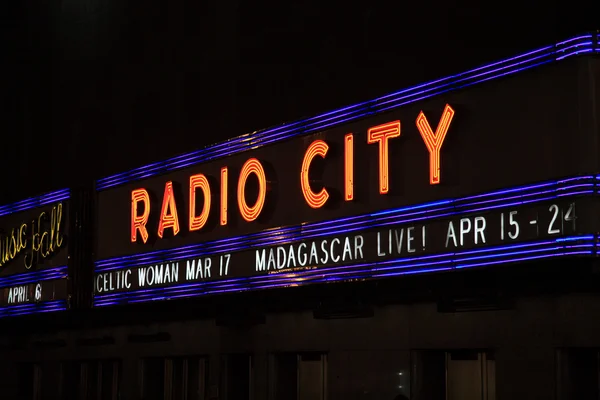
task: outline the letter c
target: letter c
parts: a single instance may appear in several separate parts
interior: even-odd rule
[[[101,293],[103,291],[102,289],[102,285],[101,287],[100,283],[102,276],[102,274],[101,274],[96,277],[96,291],[97,293]]]
[[[310,166],[315,156],[319,156],[325,158],[329,148],[328,144],[322,140],[316,140],[310,144],[305,153],[302,165],[301,174],[301,187],[305,200],[310,207],[314,209],[318,209],[325,205],[329,197],[329,193],[324,187],[317,194],[310,188],[309,172]]]

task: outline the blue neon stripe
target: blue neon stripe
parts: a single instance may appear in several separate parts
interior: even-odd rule
[[[39,196],[30,198],[6,205],[0,206],[0,216],[3,216],[36,208],[61,201],[68,200],[70,196],[70,189],[63,189]]]
[[[251,234],[179,247],[180,248],[162,250],[95,261],[95,272],[102,272],[129,267],[141,266],[170,261],[174,261],[222,252],[235,252],[258,246],[282,244],[308,239],[394,225],[427,221],[460,214],[485,211],[540,202],[567,196],[574,196],[595,193],[596,177],[589,175],[517,187],[456,199],[451,199],[397,208],[364,215],[355,216],[288,227],[282,227]]]
[[[318,131],[438,95],[530,69],[549,63],[559,61],[572,56],[598,51],[598,35],[587,34],[574,37],[551,46],[547,46],[507,59],[476,68],[472,70],[408,88],[368,101],[345,107],[309,118],[237,137],[199,150],[100,179],[96,183],[97,190],[102,190],[134,181],[181,169],[207,161],[229,156],[305,134]]]
[[[517,250],[517,254],[531,252],[538,252],[545,249],[571,248],[574,244],[559,244],[565,242],[574,242],[583,241],[574,245],[578,247],[593,247],[594,235],[583,235],[570,237],[523,243],[519,243],[452,252],[441,253],[392,259],[379,262],[352,264],[331,267],[322,267],[316,270],[306,270],[298,272],[285,272],[269,275],[268,274],[226,279],[208,282],[194,282],[178,284],[176,288],[193,288],[203,286],[222,288],[239,287],[242,282],[249,285],[266,284],[275,280],[288,282],[289,279],[293,280],[303,276],[328,276],[336,271],[349,270],[360,268],[377,266],[379,271],[384,271],[392,269],[397,269],[398,265],[408,265],[415,267],[426,266],[431,264],[441,263],[458,255],[469,260],[476,260],[500,254],[508,254]],[[157,287],[148,289],[139,289],[138,292],[151,293],[162,292],[164,288]],[[104,298],[123,295],[123,293],[113,293],[109,294],[97,294],[96,296]]]
[[[44,281],[66,278],[68,274],[67,270],[67,266],[63,266],[54,268],[37,271],[33,271],[0,278],[0,288],[17,286]]]
[[[0,318],[20,316],[25,315],[42,313],[59,311],[63,311],[67,309],[67,304],[66,300],[55,300],[39,303],[31,303],[1,307],[0,308]]]
[[[425,256],[420,256],[368,263],[352,264],[341,266],[320,268],[291,273],[283,273],[231,279],[224,281],[200,282],[187,283],[173,286],[142,289],[125,293],[95,294],[94,306],[102,306],[214,294],[280,287],[297,286],[309,283],[320,283],[340,281],[351,279],[368,279],[458,269],[473,268],[487,265],[504,264],[554,257],[571,256],[592,256],[595,252],[595,237],[590,234],[558,239],[491,247],[479,249]]]

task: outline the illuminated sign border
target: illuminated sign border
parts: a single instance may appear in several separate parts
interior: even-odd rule
[[[36,208],[70,199],[70,189],[63,189],[39,196],[30,198],[7,205],[0,206],[0,217]]]
[[[65,279],[68,277],[68,268],[66,265],[58,267],[42,270],[8,276],[0,278],[0,289],[7,287],[11,287],[52,280]],[[61,299],[44,302],[11,305],[0,307],[0,318],[23,315],[67,310],[67,299]]]
[[[597,194],[600,175],[588,175],[528,185],[471,196],[385,210],[374,213],[290,227],[273,229],[253,234],[176,248],[96,261],[95,266],[96,273],[125,268],[192,258],[219,252],[233,252],[267,244],[272,245],[384,226],[436,219],[455,215],[489,210],[576,196]],[[579,255],[595,255],[596,249],[594,234],[555,239],[550,239],[455,252],[396,259],[386,261],[320,268],[298,272],[235,278],[216,281],[189,283],[125,292],[94,295],[94,306],[100,306],[211,294],[288,286],[296,286],[307,283],[328,282],[352,279],[374,278],[466,268],[560,256]]]
[[[309,283],[328,283],[354,279],[381,278],[412,274],[426,273],[535,260],[563,256],[590,256],[596,253],[596,235],[581,235],[549,240],[545,240],[464,251],[397,259],[378,262],[356,264],[308,270],[300,272],[275,274],[206,282],[187,283],[164,287],[136,290],[132,292],[113,293],[102,295],[95,295],[93,303],[95,307],[199,296],[203,295],[302,285]]]
[[[0,318],[9,317],[19,316],[24,315],[59,311],[63,311],[67,309],[67,300],[54,300],[50,301],[41,303],[32,303],[8,306],[4,307],[0,307]]]
[[[229,156],[286,140],[293,137],[324,130],[345,123],[432,97],[519,72],[581,54],[600,53],[600,34],[587,34],[578,36],[513,57],[454,75],[401,90],[394,93],[371,100],[342,108],[306,119],[237,137],[199,150],[100,179],[95,183],[98,191],[169,172],[212,160]]]
[[[174,248],[100,260],[95,261],[95,273],[102,272],[128,267],[143,266],[149,264],[186,259],[219,252],[233,252],[259,246],[284,244],[295,241],[345,233],[366,229],[416,222],[420,222],[462,214],[496,209],[545,201],[570,196],[590,194],[596,193],[596,187],[599,180],[598,176],[587,175],[505,189],[457,199],[449,199],[379,211],[372,213],[293,226],[276,228],[246,235],[233,237]]]
[[[10,204],[0,206],[0,217],[41,207],[70,199],[70,189],[63,189],[44,194],[40,196],[33,197]],[[0,288],[15,286],[44,281],[68,278],[67,265],[53,268],[0,277]],[[0,318],[32,314],[67,310],[67,299],[63,299],[37,303],[32,303],[4,306],[0,308]]]
[[[63,266],[25,273],[12,275],[0,278],[0,288],[22,285],[44,281],[66,278],[68,274],[67,272],[68,266]]]

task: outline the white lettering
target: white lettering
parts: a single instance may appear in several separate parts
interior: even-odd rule
[[[277,269],[283,269],[286,265],[286,253],[285,248],[281,247],[277,247]]]
[[[377,232],[377,255],[380,257],[382,257],[386,255],[384,251],[383,253],[381,250],[381,232]]]
[[[328,252],[327,251],[327,240],[322,240],[321,243],[321,248],[323,255],[323,256],[320,260],[321,264],[325,264],[328,262],[329,256]]]
[[[290,246],[288,253],[288,257],[287,268],[288,268],[292,267],[292,262],[294,267],[296,267],[295,253],[293,247],[294,246]]]
[[[266,249],[261,249],[263,250],[256,250],[256,271],[266,271],[267,268],[266,263]]]
[[[413,253],[416,251],[414,247],[413,246],[414,238],[415,240],[414,233],[414,227],[408,227],[407,230],[407,250],[409,253]]]
[[[307,242],[274,247],[267,249],[259,249],[255,250],[255,270],[258,272],[266,272],[271,271],[276,272],[280,270],[301,267],[323,265],[330,263],[349,262],[364,259],[363,251],[364,239],[360,234],[353,237],[334,238],[329,241],[324,239],[319,241]]]
[[[298,248],[298,262],[300,266],[305,266],[307,261],[306,246],[307,248],[306,243],[301,243]]]
[[[8,291],[8,296],[7,300],[8,304],[13,304],[24,303],[29,302],[29,293],[28,286],[17,286],[19,287],[9,288]]]
[[[317,246],[315,242],[314,241],[311,245],[310,255],[309,262],[311,264],[316,264],[318,263],[317,250]],[[313,260],[314,258],[314,262]]]
[[[397,230],[399,229],[394,230],[395,233],[396,245],[397,254],[401,254],[402,252],[404,233],[404,228],[400,228],[402,229]]]
[[[132,271],[129,269],[126,270],[114,271],[98,274],[95,278],[95,282],[94,289],[96,293],[110,292],[117,290],[127,289],[131,288],[131,282],[130,280]]]
[[[195,264],[196,264],[195,260],[188,260],[186,263],[186,280],[191,280],[195,279],[195,273],[194,275],[195,269]]]
[[[212,260],[210,257],[206,257],[204,261],[204,278],[207,279],[211,277],[211,274]]]
[[[337,257],[334,253],[334,244],[338,243],[339,245],[340,241],[338,238],[334,238],[331,242],[330,247],[330,252],[331,260],[336,263],[339,262],[340,257],[338,254]]]
[[[348,257],[348,259],[352,259],[352,255],[350,239],[347,236],[344,240],[344,246],[343,250],[342,261],[346,261]]]
[[[219,257],[220,261],[219,270],[219,275],[221,276],[225,275],[226,277],[228,274],[229,268],[229,264],[231,256],[230,254],[224,254]]]
[[[274,269],[274,270],[276,269],[275,256],[273,252],[273,249],[270,249],[269,254],[267,269],[267,270]]]
[[[481,243],[485,244],[486,243],[485,234],[486,224],[486,220],[484,217],[480,216],[475,218],[474,221],[475,228],[474,229],[475,238],[474,239],[475,244],[479,244],[479,238],[481,239]]]
[[[354,237],[355,255],[355,260],[359,260],[364,258],[363,252],[362,248],[364,244],[364,239],[361,234]]]
[[[169,284],[178,282],[179,274],[179,262],[170,263],[138,268],[138,283],[140,287],[157,285],[162,284]],[[186,279],[187,279],[194,274],[194,262],[190,263],[189,260],[186,265]],[[198,264],[202,261],[198,260]]]
[[[450,241],[451,239],[454,247],[457,247],[457,240],[454,226],[452,221],[450,221],[448,227],[446,240],[445,247],[447,248]]]

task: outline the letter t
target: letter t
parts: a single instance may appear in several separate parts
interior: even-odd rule
[[[376,126],[368,129],[368,136],[367,140],[369,144],[379,143],[379,188],[380,194],[386,194],[389,190],[389,158],[388,139],[398,137],[400,136],[400,120]]]

